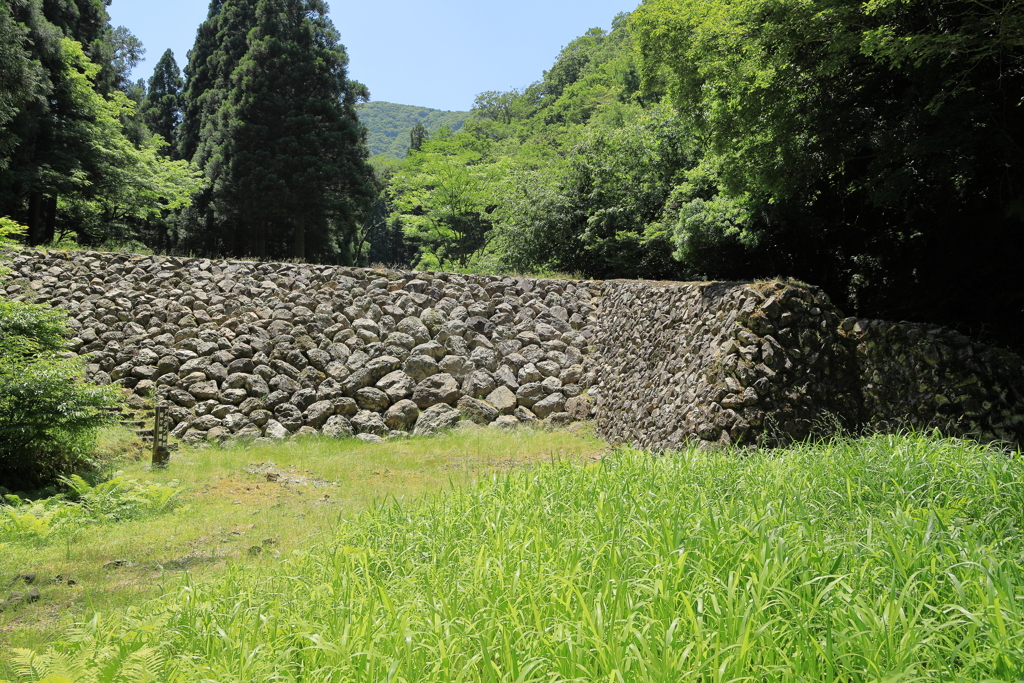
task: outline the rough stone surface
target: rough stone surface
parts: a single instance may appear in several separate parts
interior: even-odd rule
[[[419,409],[415,403],[408,399],[402,399],[387,409],[384,415],[384,421],[390,430],[410,431],[416,423],[420,413]]]
[[[481,425],[486,425],[495,420],[499,415],[498,411],[492,406],[483,401],[465,396],[458,400],[457,407],[463,419],[471,421]]]
[[[350,421],[353,428],[356,434],[368,433],[383,436],[387,435],[389,430],[380,414],[367,410],[360,410]]]
[[[12,250],[0,255],[13,272],[0,296],[62,307],[70,314],[69,354],[83,357],[88,378],[118,385],[137,402],[160,401],[171,408],[172,434],[190,443],[229,438],[282,438],[315,430],[347,437],[352,419],[358,432],[376,437],[404,433],[412,425],[421,432],[451,427],[461,413],[451,407],[464,398],[491,405],[501,415],[490,424],[594,419],[597,432],[607,439],[653,449],[672,449],[690,442],[764,446],[825,431],[833,425],[872,430],[911,427],[1019,444],[1024,440],[1024,360],[936,326],[845,318],[817,287],[780,282],[712,283],[591,282],[418,272],[408,273],[330,266],[81,252]]]
[[[428,378],[416,386],[412,398],[419,408],[424,409],[439,403],[450,404],[456,401],[460,395],[458,383],[450,374],[442,373]]]
[[[332,415],[325,423],[321,431],[324,435],[336,438],[351,438],[354,434],[352,427],[348,419],[340,415]]]
[[[460,419],[460,412],[446,404],[440,403],[432,406],[421,412],[415,424],[414,435],[427,435],[455,427]]]
[[[499,386],[486,397],[486,401],[496,409],[501,415],[508,415],[512,413],[517,406],[516,394],[506,386]]]

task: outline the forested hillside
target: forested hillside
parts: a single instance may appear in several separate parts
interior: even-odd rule
[[[568,271],[592,277],[751,279],[784,275],[822,286],[848,314],[943,323],[1020,348],[1024,319],[1024,287],[1015,272],[1024,247],[1024,108],[1024,8],[1013,4],[818,2],[647,0],[631,15],[618,16],[610,33],[595,28],[570,43],[540,80],[518,91],[482,93],[461,133],[429,140],[394,173],[392,217],[419,253],[420,266]]]
[[[397,159],[404,158],[410,143],[410,133],[417,124],[421,124],[428,133],[436,133],[442,126],[458,132],[470,112],[448,111],[377,101],[358,104],[357,109],[360,121],[367,129],[367,144],[371,155],[380,155]]]

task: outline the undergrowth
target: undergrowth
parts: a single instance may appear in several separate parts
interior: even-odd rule
[[[144,484],[119,475],[93,486],[76,474],[61,480],[68,488],[67,493],[35,501],[24,500],[13,494],[5,495],[0,506],[0,550],[8,543],[23,543],[42,544],[60,538],[66,538],[85,527],[126,521],[159,514],[172,510],[177,506],[181,489],[172,482],[168,484]]]
[[[189,585],[117,618],[95,618],[68,633],[61,643],[40,654],[22,650],[13,654],[21,682],[60,676],[77,681],[356,681],[390,682],[518,681],[720,682],[729,681],[1020,681],[1024,676],[1024,490],[1021,458],[960,441],[880,436],[747,455],[688,452],[661,456],[621,449],[594,466],[560,463],[507,473],[412,504],[380,503],[321,542],[273,564],[231,567],[213,582]]]

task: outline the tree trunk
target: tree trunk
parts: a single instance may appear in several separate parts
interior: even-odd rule
[[[302,261],[305,260],[305,217],[301,214],[294,217],[293,237],[292,246],[292,258]]]
[[[266,218],[260,218],[255,221],[252,227],[252,232],[250,236],[250,256],[261,259],[266,259],[266,235],[268,222]]]
[[[45,198],[43,207],[44,219],[42,237],[41,242],[45,244],[53,242],[55,235],[55,228],[57,213],[57,195]]]
[[[27,241],[29,246],[38,246],[42,241],[43,224],[42,211],[43,199],[41,191],[32,191],[29,195],[29,203],[27,221],[28,232],[27,235]]]

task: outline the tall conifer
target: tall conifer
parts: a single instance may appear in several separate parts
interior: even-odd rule
[[[141,116],[151,132],[161,135],[170,145],[174,144],[176,131],[181,119],[181,93],[183,86],[183,81],[172,51],[168,49],[161,57],[154,70],[153,76],[149,79],[147,93],[140,112]]]
[[[372,194],[364,133],[354,109],[357,95],[365,96],[365,88],[347,80],[347,56],[321,0],[214,0],[190,57],[181,150],[202,166],[210,182],[201,220],[205,248],[229,253],[348,262],[356,225]]]

